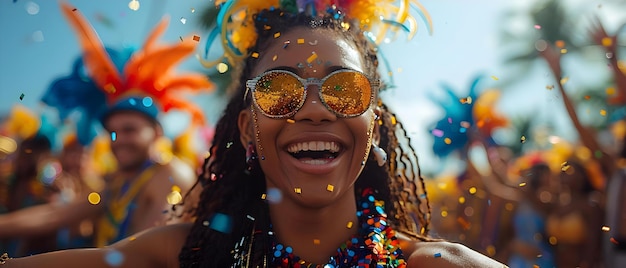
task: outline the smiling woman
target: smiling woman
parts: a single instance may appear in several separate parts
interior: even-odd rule
[[[61,267],[80,267],[87,261],[94,267],[122,266],[127,267],[436,267],[501,267],[505,266],[463,246],[428,237],[430,211],[416,156],[400,122],[379,97],[380,86],[375,41],[384,39],[386,29],[402,28],[404,23],[415,26],[416,20],[409,15],[409,1],[404,1],[397,7],[390,1],[361,1],[245,1],[218,1],[219,13],[217,27],[226,49],[225,57],[206,66],[226,61],[234,67],[234,82],[230,87],[230,100],[216,127],[214,142],[196,186],[203,187],[199,202],[193,205],[196,218],[194,224],[162,227],[137,235],[104,249],[67,251],[6,261],[10,268],[43,265]],[[111,255],[115,256],[116,263],[110,263]]]

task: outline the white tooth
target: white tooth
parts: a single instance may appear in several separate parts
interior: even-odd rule
[[[317,151],[321,151],[325,150],[324,146],[324,142],[320,141],[318,141],[317,144]]]
[[[324,150],[329,150],[330,152],[331,148],[331,143],[329,142],[325,142],[324,145]]]
[[[303,150],[303,148],[302,143],[298,143],[297,146],[297,150],[298,152]]]
[[[309,147],[309,143],[305,143],[307,142],[303,143],[303,148],[301,148],[305,151],[309,150],[310,148]]]

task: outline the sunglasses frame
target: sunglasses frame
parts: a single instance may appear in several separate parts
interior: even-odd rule
[[[278,119],[291,118],[300,110],[306,101],[307,95],[307,90],[310,85],[316,85],[319,89],[327,79],[336,74],[345,72],[362,74],[367,79],[370,85],[371,92],[368,107],[371,106],[375,99],[380,86],[380,80],[375,80],[371,79],[362,72],[350,69],[342,69],[334,71],[322,78],[302,78],[297,74],[287,70],[270,70],[263,73],[252,79],[247,80],[246,85],[246,90],[244,94],[244,102],[250,91],[254,105],[260,110],[262,114],[270,118]],[[254,91],[256,91],[256,84],[265,76],[274,73],[284,73],[292,76],[298,80],[304,86],[304,95],[301,101],[294,110],[284,115],[272,115],[267,113],[259,106],[255,97],[254,96]],[[330,107],[323,98],[322,90],[318,90],[318,96],[325,108],[337,116],[343,118],[349,118],[358,116],[364,113],[367,109],[360,113],[352,115],[340,113],[330,108]]]

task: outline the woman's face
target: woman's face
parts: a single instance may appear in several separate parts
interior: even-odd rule
[[[250,141],[255,144],[261,167],[265,174],[268,190],[273,188],[280,191],[283,199],[288,198],[301,205],[309,207],[321,207],[331,203],[340,196],[353,193],[353,185],[361,171],[368,155],[374,132],[375,113],[372,107],[359,116],[348,118],[339,117],[329,110],[321,103],[318,93],[318,86],[312,85],[307,88],[305,103],[291,119],[273,119],[263,115],[254,105],[240,113],[239,122],[244,149]],[[259,52],[258,63],[252,71],[253,78],[271,69],[289,70],[304,78],[321,78],[338,69],[347,69],[365,72],[362,57],[353,44],[343,40],[330,30],[299,27],[274,39],[266,50]],[[308,148],[314,154],[298,154]],[[315,151],[333,151],[333,154]],[[314,53],[318,58],[310,60]],[[297,40],[304,40],[303,44]]]

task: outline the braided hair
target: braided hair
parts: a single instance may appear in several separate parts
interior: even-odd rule
[[[249,241],[251,250],[248,263],[250,267],[263,266],[264,262],[272,258],[266,237],[256,235],[254,230],[268,230],[270,224],[268,204],[261,197],[266,191],[265,178],[262,170],[258,168],[248,171],[246,160],[246,150],[240,142],[240,131],[237,124],[237,118],[240,112],[251,105],[250,98],[244,98],[246,79],[250,77],[258,59],[249,56],[233,74],[233,83],[229,89],[231,97],[221,118],[216,125],[214,141],[210,149],[210,155],[205,159],[202,172],[195,187],[203,187],[199,202],[193,212],[196,218],[179,256],[180,267],[230,267],[236,265],[233,250],[236,244],[241,245],[246,240],[254,239],[255,243]],[[420,174],[416,155],[401,123],[382,101],[377,101],[382,113],[377,122],[381,136],[379,147],[390,153],[389,161],[380,168],[371,153],[355,185],[355,196],[360,196],[360,190],[367,188],[376,189],[377,198],[386,204],[389,224],[396,230],[422,241],[433,240],[427,236],[430,219],[430,209],[426,195],[423,179]],[[352,24],[347,28],[344,21],[330,17],[312,17],[302,13],[294,14],[277,9],[259,12],[254,19],[258,37],[256,45],[248,51],[262,51],[270,45],[274,33],[280,32],[284,33],[297,27],[305,27],[326,29],[336,33],[347,41],[353,43],[363,57],[365,73],[374,78],[378,78],[378,69],[377,51],[360,30]],[[217,216],[228,225],[221,228],[214,228],[209,226],[210,221],[215,221]]]

